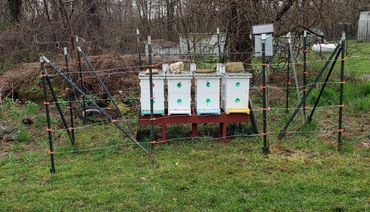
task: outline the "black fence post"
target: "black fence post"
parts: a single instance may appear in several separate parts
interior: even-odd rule
[[[40,64],[41,62],[40,70],[41,68],[41,73],[43,88],[44,100],[43,104],[45,105],[45,109],[47,122],[47,128],[46,130],[48,133],[49,150],[48,154],[50,155],[51,164],[50,173],[55,173],[54,151],[54,150],[52,134],[52,129],[51,124],[50,113],[49,104],[50,104],[48,96],[47,85],[47,79],[48,75],[46,70],[45,67],[45,63],[40,57]]]
[[[267,138],[267,101],[266,82],[266,69],[267,65],[266,60],[266,34],[262,34],[264,35],[261,35],[262,39],[262,71],[263,83],[262,87],[263,97],[263,140],[263,154],[269,154],[270,150],[269,149],[269,144]]]
[[[152,57],[152,49],[151,40],[151,36],[148,36],[148,54],[149,72],[149,76],[150,100],[150,112],[151,130],[151,141],[152,143],[155,142],[155,138],[154,125],[153,120],[154,122],[154,105],[153,86],[153,79],[152,66],[153,68],[152,62],[153,64]],[[151,144],[151,150],[153,154],[154,145],[152,144]]]
[[[304,97],[306,94],[307,90],[306,86],[307,82],[307,80],[306,78],[308,74],[307,67],[307,55],[308,51],[307,44],[307,31],[304,31],[303,44],[303,61],[304,59],[303,66],[303,78],[302,76],[303,82],[303,92],[302,96]],[[306,113],[306,101],[304,98],[303,102],[303,106],[302,106],[304,117]]]
[[[343,151],[343,140],[342,136],[344,131],[343,126],[342,120],[343,118],[343,112],[344,104],[343,106],[344,92],[344,82],[345,84],[344,77],[344,73],[345,59],[346,39],[346,35],[347,34],[343,33],[341,47],[341,63],[340,82],[340,87],[339,106],[338,104],[339,109],[338,132],[338,151],[341,152]]]

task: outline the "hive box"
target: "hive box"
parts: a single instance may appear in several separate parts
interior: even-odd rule
[[[153,92],[154,102],[153,104],[154,114],[164,115],[165,113],[164,102],[165,101],[164,94],[164,84],[165,76],[163,72],[158,73],[160,74],[154,75],[153,76]],[[144,73],[139,73],[140,87],[141,91],[140,95],[141,111],[140,111],[142,116],[151,114],[150,107],[150,93],[149,76]]]
[[[184,72],[186,73],[178,74],[173,74],[169,73],[167,74],[168,92],[168,115],[180,114],[184,114],[191,115],[191,89],[192,75],[188,72]]]
[[[252,78],[252,74],[245,72],[241,73],[226,73],[222,74],[222,82],[221,95],[222,107],[224,111],[228,114],[233,113],[245,113],[250,114],[249,103],[249,89],[250,79]]]
[[[215,114],[219,115],[221,113],[220,104],[220,82],[221,76],[215,73],[204,74],[198,73],[194,73],[196,92],[195,101],[196,99],[196,111],[198,115],[207,114]]]

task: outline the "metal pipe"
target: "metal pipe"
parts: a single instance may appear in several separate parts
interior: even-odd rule
[[[139,29],[136,29],[137,43],[137,48],[139,63],[140,67],[140,71],[144,71],[143,70],[142,64],[143,65],[141,56],[140,47],[140,33]]]
[[[68,99],[69,103],[70,121],[71,128],[70,130],[72,138],[72,144],[75,145],[75,139],[74,124],[73,107],[73,102],[72,95],[73,87],[69,86]],[[71,76],[69,74],[69,67],[68,54],[68,50],[65,46],[64,50],[64,54],[65,66],[67,75],[71,78]]]
[[[60,115],[62,121],[68,135],[72,145],[74,146],[75,145],[74,141],[72,137],[72,135],[69,129],[65,118],[61,109],[61,107],[56,97],[56,95],[49,77],[46,77],[47,84],[49,88],[53,99],[56,105],[57,110]]]
[[[295,63],[295,60],[293,50],[291,38],[291,34],[289,33],[288,41],[289,45],[290,53],[290,58],[294,76],[296,88],[298,102],[301,102],[301,96],[299,86],[297,74]],[[301,110],[302,124],[306,123],[305,122],[305,118],[304,113],[302,108]]]
[[[340,46],[338,45],[329,58],[321,70],[319,74],[316,78],[314,82],[315,83],[312,83],[309,89],[306,94],[302,99],[302,100],[306,100],[307,98],[315,87],[317,82],[319,81],[327,68],[329,64],[332,60],[334,56],[337,52],[338,51]],[[282,140],[285,136],[288,128],[297,114],[301,108],[303,104],[303,101],[301,101],[298,105],[297,107],[288,120],[285,125],[281,130],[278,136],[278,140]]]
[[[218,49],[219,59],[219,63],[223,62],[222,61],[221,49],[220,38],[220,30],[221,29],[217,28],[217,41]]]
[[[329,80],[332,72],[336,64],[338,58],[341,52],[342,51],[337,51],[337,53],[333,62],[326,77],[322,87],[316,100],[313,108],[309,116],[308,121],[311,122],[312,120],[313,115],[317,107],[323,93],[325,88],[326,88],[327,83]]]
[[[82,90],[80,90],[84,93],[86,92],[84,88],[83,75],[82,71],[82,67],[80,51],[77,50],[78,67],[80,81],[80,85]],[[83,114],[82,112],[83,123],[86,124],[87,122],[86,112],[86,108],[85,95],[82,95],[82,102]]]
[[[109,100],[110,100],[117,111],[118,111],[122,118],[124,117],[124,116],[121,110],[120,110],[113,97],[98,74],[97,73],[95,69],[91,63],[88,59],[86,55],[82,50],[80,47],[77,47],[78,50],[82,56],[85,62],[88,64],[89,68],[88,70],[93,73],[96,78],[98,81],[100,85],[108,96]],[[134,134],[134,132],[130,126],[128,125],[129,128],[132,134]]]
[[[288,50],[288,64],[287,68],[286,83],[286,101],[285,105],[286,109],[286,113],[289,114],[289,103],[290,87],[290,59],[291,55],[290,48]]]

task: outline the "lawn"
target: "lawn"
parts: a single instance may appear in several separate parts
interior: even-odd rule
[[[239,211],[252,210],[264,211],[269,210],[312,210],[316,211],[342,209],[353,211],[367,211],[369,206],[370,182],[369,152],[359,150],[341,155],[335,151],[335,147],[322,142],[300,137],[301,141],[287,142],[282,148],[266,158],[260,154],[259,139],[248,139],[236,140],[231,144],[216,143],[205,140],[191,143],[165,146],[156,149],[155,163],[151,163],[138,149],[130,147],[117,147],[88,153],[56,155],[57,174],[51,175],[48,171],[49,161],[45,151],[28,151],[18,158],[17,153],[11,154],[1,160],[0,182],[1,186],[0,206],[2,210],[60,211],[77,210],[134,210],[157,211],[180,210],[235,210]]]
[[[348,44],[348,57],[349,55],[347,66],[348,64],[348,69],[351,73],[355,73],[361,75],[370,75],[370,43],[368,43],[357,41],[349,41]]]

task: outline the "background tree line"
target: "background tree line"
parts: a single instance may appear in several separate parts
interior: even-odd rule
[[[190,33],[206,33],[215,32],[217,27],[227,34],[226,49],[231,52],[247,52],[252,50],[252,41],[250,37],[251,25],[262,23],[274,23],[276,27],[276,35],[282,35],[289,31],[298,33],[315,28],[321,29],[328,38],[339,38],[342,30],[346,30],[351,37],[355,34],[359,13],[363,10],[369,9],[370,4],[368,0],[0,0],[0,61],[3,67],[5,63],[10,63],[35,61],[40,52],[60,53],[60,47],[67,46],[75,48],[74,37],[78,36],[85,46],[94,53],[105,51],[130,52],[136,49],[135,29],[140,28],[142,40],[149,34],[154,38],[161,38],[177,42],[180,35],[186,35]],[[248,60],[248,56],[234,56],[231,60]]]

